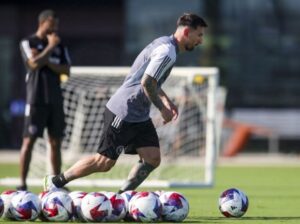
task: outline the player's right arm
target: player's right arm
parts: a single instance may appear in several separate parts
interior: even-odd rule
[[[141,81],[142,86],[144,91],[146,95],[149,99],[159,110],[164,121],[164,124],[169,122],[176,117],[173,109],[168,102],[166,95],[160,87],[159,82],[166,79],[165,75],[168,75],[168,72],[172,67],[176,59],[175,49],[171,49],[166,45],[162,44],[152,51],[150,58],[150,61],[145,71],[145,73]]]
[[[173,118],[173,113],[171,109],[171,108],[166,107],[166,106],[163,102],[159,94],[160,92],[159,88],[158,87],[156,79],[155,79],[149,75],[145,74],[144,75],[141,82],[141,83],[145,93],[148,98],[159,110],[160,111],[164,121],[164,123],[166,123],[170,122]]]
[[[56,45],[60,42],[60,38],[54,33],[53,33],[47,36],[48,40],[48,44],[44,49],[43,51],[39,53],[37,49],[33,47],[30,47],[28,43],[25,42],[29,40],[26,40],[21,42],[21,49],[25,58],[25,62],[27,66],[30,70],[35,70],[40,68],[47,64],[49,56],[52,52]]]
[[[164,89],[160,88],[158,94],[161,99],[163,103],[168,109],[172,111],[173,117],[173,118],[171,119],[176,120],[178,116],[178,109],[176,105],[174,104],[163,90]]]
[[[155,106],[160,110],[162,110],[164,106],[164,105],[161,99],[158,94],[159,91],[158,90],[157,81],[152,77],[150,75],[144,74],[144,75],[141,81],[142,86],[146,95],[149,99],[154,105]]]
[[[162,90],[158,84],[161,79],[165,79],[164,76],[169,69],[174,65],[175,59],[170,52],[170,49],[166,46],[162,44],[155,49],[151,54],[150,61],[146,69],[143,77],[141,83],[143,88],[146,95],[149,99],[160,111],[165,123],[167,123],[173,119],[174,115],[172,108],[169,107],[169,104],[164,101],[165,97],[162,97]]]

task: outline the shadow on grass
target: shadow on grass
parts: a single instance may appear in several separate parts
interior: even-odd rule
[[[264,221],[272,223],[272,221],[294,221],[299,220],[299,224],[300,222],[300,216],[290,217],[267,217],[263,216],[255,217],[249,217],[235,218],[217,217],[206,217],[200,216],[202,217],[192,217],[185,221],[187,223],[224,223],[224,221],[227,222],[235,222],[246,221],[255,223],[255,221]]]
[[[283,221],[294,220],[300,220],[300,217],[245,217],[241,219],[246,220],[268,220],[272,221],[273,220]]]

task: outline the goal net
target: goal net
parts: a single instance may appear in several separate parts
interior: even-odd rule
[[[155,107],[151,108],[151,117],[156,127],[160,141],[162,160],[161,165],[148,177],[142,186],[165,187],[199,187],[212,186],[214,178],[214,170],[218,141],[218,113],[216,107],[216,97],[218,78],[218,68],[175,67],[164,84],[162,88],[178,107],[179,115],[177,120],[164,125],[159,112]],[[107,101],[122,83],[131,68],[127,67],[72,67],[70,79],[63,85],[64,106],[66,117],[66,133],[62,143],[63,165],[64,170],[83,157],[97,152],[100,137],[102,133],[103,115]],[[130,169],[139,160],[138,156],[121,154],[120,158],[113,169],[106,173],[98,173],[73,181],[69,185],[106,186],[120,186],[127,177]],[[47,173],[51,173],[47,154],[46,133],[45,138],[39,140],[35,146],[30,173],[30,177],[42,177]]]

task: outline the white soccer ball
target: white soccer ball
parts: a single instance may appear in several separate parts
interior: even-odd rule
[[[14,219],[12,214],[10,210],[11,205],[11,201],[13,197],[14,196],[19,193],[19,191],[11,190],[7,190],[3,192],[2,191],[1,197],[3,201],[4,207],[3,214],[3,218],[6,219]]]
[[[162,190],[158,190],[154,192],[157,196],[158,194],[158,198],[159,197],[164,193],[166,192]]]
[[[38,196],[41,210],[39,216],[39,218],[40,220],[45,222],[49,220],[43,215],[42,208],[42,202],[43,198],[47,196],[49,192],[50,191],[43,191],[39,193]]]
[[[74,221],[85,221],[82,215],[81,206],[82,199],[87,195],[87,192],[79,191],[72,191],[74,192],[70,192],[69,195],[73,201],[75,209],[75,212],[73,218]]]
[[[110,221],[110,222],[114,221],[118,221],[124,218],[127,212],[125,201],[121,195],[117,193],[111,192],[105,192],[104,195],[110,200],[112,207],[112,211],[111,215],[106,218],[106,221]]]
[[[89,222],[101,222],[106,220],[106,218],[110,216],[112,212],[112,206],[110,200],[102,193],[94,192],[90,192],[92,193],[89,193],[82,199],[81,206],[82,215],[85,220]]]
[[[164,221],[179,222],[183,221],[187,216],[189,212],[189,204],[187,199],[181,194],[177,192],[171,191],[167,192],[165,192],[161,194],[159,198],[162,204],[162,218]]]
[[[246,212],[248,208],[248,204],[249,204],[247,196],[240,190],[239,189],[231,188],[223,192],[219,198],[219,209],[224,216],[229,217],[239,217],[243,216]]]
[[[158,197],[155,193],[151,192],[139,192],[132,197],[129,203],[129,214],[133,217],[135,221],[142,222],[155,222],[159,221],[161,217],[162,207],[161,203]]]
[[[125,217],[124,216],[124,221],[134,221],[133,217],[129,214],[129,203],[131,199],[137,192],[132,190],[128,190],[130,191],[126,191],[122,193],[121,194],[121,195],[123,198],[125,202],[125,206],[127,211]]]
[[[48,191],[43,191],[38,194],[38,198],[39,198],[41,204],[42,199],[50,192]]]
[[[41,210],[38,196],[30,192],[26,191],[22,191],[17,194],[14,195],[11,200],[11,205],[10,209],[12,216],[13,214],[14,219],[21,221],[33,221],[38,218],[39,215]]]
[[[53,191],[55,192],[50,192],[43,197],[42,202],[41,210],[42,208],[43,215],[47,220],[52,221],[60,221],[62,222],[67,221],[71,219],[75,211],[73,202],[71,198],[67,193],[60,191]]]

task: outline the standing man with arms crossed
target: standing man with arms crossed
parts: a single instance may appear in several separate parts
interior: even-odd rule
[[[129,190],[134,190],[140,185],[155,168],[159,166],[161,160],[158,136],[149,114],[152,102],[161,113],[164,123],[168,123],[177,118],[178,114],[177,108],[171,101],[161,87],[163,83],[169,75],[176,60],[177,54],[181,52],[190,51],[202,43],[204,32],[204,28],[207,26],[204,20],[197,15],[185,13],[177,20],[177,29],[173,35],[161,37],[155,40],[145,47],[135,60],[128,75],[122,85],[110,99],[107,104],[104,114],[104,127],[97,154],[81,159],[65,172],[59,175],[54,176],[50,175],[45,177],[44,182],[44,186],[45,190],[53,190],[56,188],[60,188],[72,180],[85,176],[95,172],[108,172],[114,165],[123,149],[127,154],[139,154],[140,160],[131,170],[127,180],[121,188],[119,193]]]
[[[36,33],[22,40],[20,44],[20,48],[27,72],[26,77],[26,100],[25,117],[23,139],[20,158],[20,167],[21,185],[16,188],[19,190],[27,190],[27,185],[26,180],[29,169],[33,147],[37,137],[43,137],[44,128],[47,128],[51,151],[50,158],[53,171],[53,174],[59,174],[61,171],[61,155],[60,148],[65,126],[63,107],[62,91],[60,85],[60,74],[69,75],[70,69],[70,61],[68,51],[60,42],[60,38],[57,33],[58,29],[58,18],[53,10],[44,10],[39,14],[38,21],[38,28]]]

